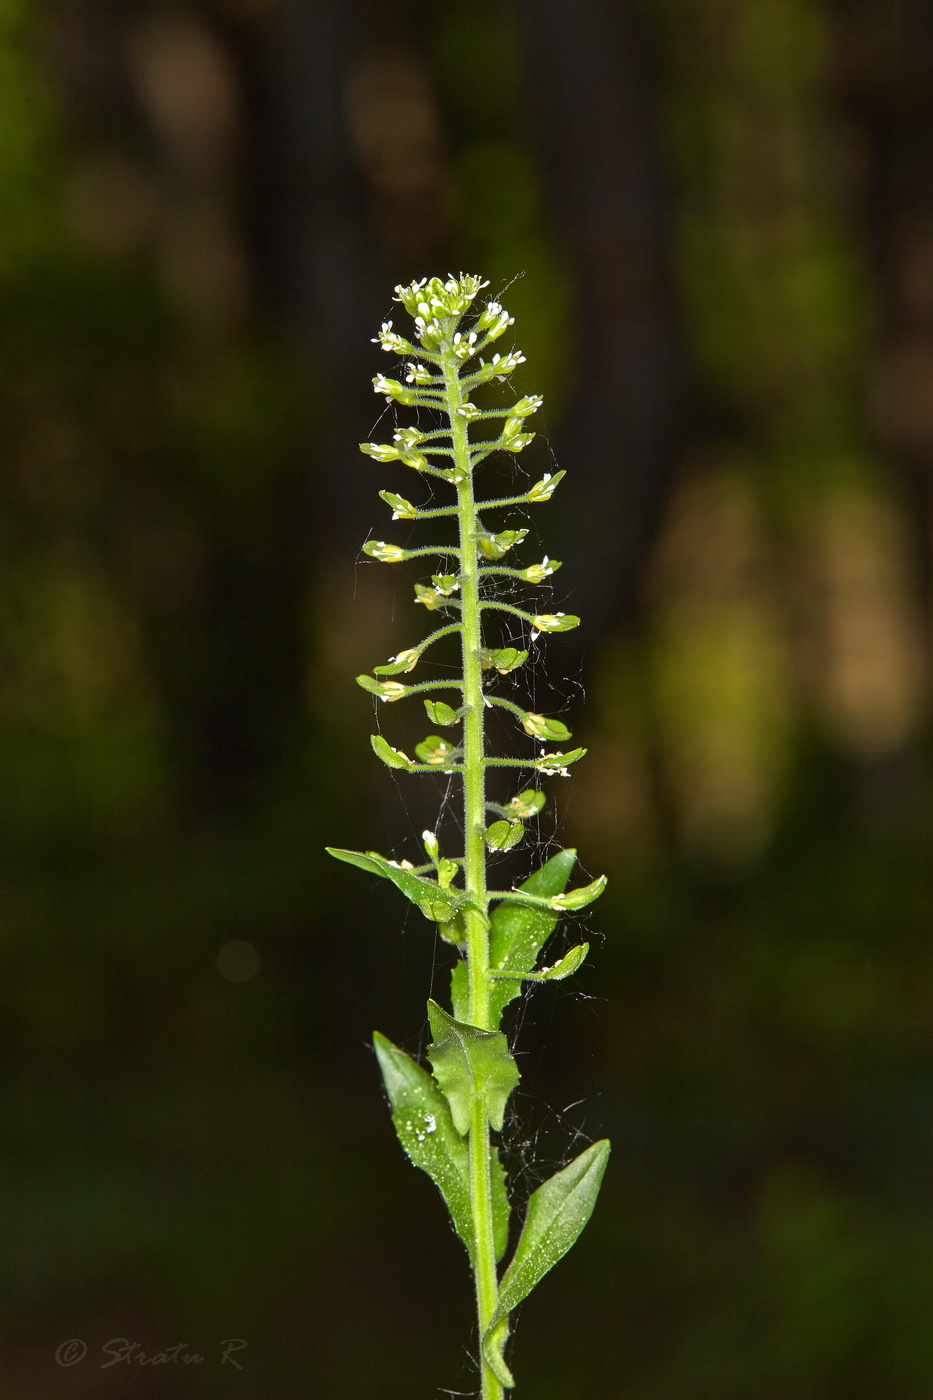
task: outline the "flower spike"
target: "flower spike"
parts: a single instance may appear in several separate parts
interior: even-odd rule
[[[419,278],[394,293],[415,327],[410,340],[385,321],[374,342],[404,360],[399,378],[376,374],[372,387],[390,403],[434,414],[431,425],[400,425],[388,443],[360,443],[360,452],[379,463],[400,463],[445,483],[456,503],[422,508],[390,489],[378,492],[397,521],[457,521],[457,543],[411,548],[373,539],[362,545],[366,556],[391,564],[429,556],[438,572],[414,586],[414,600],[428,611],[456,619],[357,678],[357,684],[383,704],[419,697],[432,724],[448,734],[428,733],[410,755],[380,734],[370,736],[375,757],[394,772],[431,775],[446,790],[454,783],[463,790],[462,854],[444,854],[446,835],[438,826],[424,831],[414,860],[390,860],[374,852],[331,850],[337,858],[391,882],[458,955],[451,982],[451,1012],[432,1001],[427,1008],[433,1040],[426,1052],[433,1073],[378,1034],[374,1043],[400,1140],[411,1160],[435,1179],[469,1255],[475,1281],[483,1400],[499,1400],[514,1381],[503,1354],[515,1308],[574,1242],[594,1206],[610,1144],[596,1142],[532,1193],[513,1257],[503,1273],[497,1267],[508,1244],[510,1207],[495,1140],[520,1073],[500,1021],[504,1008],[528,985],[565,979],[580,969],[590,944],[579,941],[542,966],[538,961],[560,917],[575,916],[603,892],[605,877],[567,889],[577,853],[561,850],[518,887],[498,891],[488,886],[488,864],[519,848],[546,800],[537,783],[568,774],[587,749],[545,749],[539,746],[571,740],[564,721],[524,708],[503,694],[529,657],[501,627],[520,627],[530,639],[575,628],[580,619],[560,611],[528,611],[502,599],[526,585],[538,588],[560,568],[559,560],[513,566],[500,561],[522,545],[529,531],[507,518],[489,529],[479,513],[549,501],[564,472],[546,473],[526,493],[478,503],[473,475],[492,453],[517,454],[534,444],[528,421],[543,403],[540,395],[526,393],[505,409],[487,403],[485,385],[506,379],[526,358],[516,349],[490,351],[515,320],[497,299],[477,302],[487,283],[476,275]],[[487,716],[504,708],[516,722],[521,757],[496,757],[487,751]],[[523,769],[528,786],[502,802],[486,793],[503,769]],[[435,678],[413,683],[399,678],[436,659]],[[453,704],[436,697],[451,688],[458,693]],[[455,668],[450,647],[459,648],[459,670]]]

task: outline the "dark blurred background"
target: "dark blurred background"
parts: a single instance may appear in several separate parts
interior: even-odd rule
[[[412,854],[425,797],[395,783],[370,755],[371,703],[351,678],[417,637],[409,580],[357,555],[369,533],[392,538],[377,488],[414,483],[357,454],[381,412],[368,381],[389,363],[370,342],[399,280],[463,269],[487,276],[515,316],[522,391],[545,392],[544,423],[527,465],[569,469],[556,505],[534,515],[543,548],[566,561],[555,596],[586,624],[548,644],[549,673],[591,758],[558,792],[551,832],[612,881],[590,924],[604,935],[576,984],[538,990],[521,1032],[525,1076],[508,1152],[520,1187],[532,1145],[550,1170],[579,1134],[613,1136],[615,1155],[596,1217],[580,1244],[524,1309],[513,1359],[521,1394],[548,1400],[923,1400],[933,1397],[933,1157],[930,651],[933,427],[933,4],[924,0],[189,0],[0,0],[0,963],[3,1393],[9,1400],[412,1399],[473,1390],[470,1280],[434,1187],[405,1163],[393,1137],[367,1040],[374,1026],[416,1051],[429,989],[444,991],[444,952],[393,892],[321,857],[323,842]],[[184,1342],[204,1363],[104,1364],[114,1337],[154,1354]],[[242,1372],[219,1358],[230,1338],[243,1339]]]

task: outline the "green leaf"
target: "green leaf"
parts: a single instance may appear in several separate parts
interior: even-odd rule
[[[491,972],[530,972],[545,944],[557,925],[558,916],[546,908],[526,906],[504,899],[495,908],[491,916],[490,965]],[[569,848],[559,852],[520,886],[521,892],[546,899],[558,894],[565,888],[576,860],[576,849]],[[451,993],[454,1016],[465,1020],[468,1013],[468,976],[465,962],[461,961],[454,966],[451,982]],[[493,983],[490,995],[490,1014],[497,1022],[506,1006],[521,993],[521,982],[501,980]]]
[[[451,726],[457,723],[459,718],[457,711],[445,703],[426,699],[424,703],[428,718],[433,722],[441,726]]]
[[[450,922],[459,910],[470,907],[470,902],[462,892],[455,889],[441,889],[435,881],[423,877],[392,862],[374,851],[366,853],[327,847],[327,852],[337,859],[389,880],[413,903],[417,905],[428,918],[440,922]],[[438,912],[427,912],[423,905],[429,905]]]
[[[568,1166],[540,1186],[530,1198],[523,1228],[514,1256],[500,1286],[499,1299],[483,1340],[484,1354],[490,1366],[499,1373],[498,1366],[502,1365],[501,1348],[506,1336],[503,1326],[512,1312],[573,1245],[592,1214],[610,1152],[609,1140],[601,1140],[587,1149]]]
[[[454,1128],[448,1103],[430,1073],[378,1032],[374,1036],[374,1045],[393,1114],[393,1122],[401,1145],[414,1165],[427,1173],[438,1187],[448,1207],[456,1231],[473,1259],[475,1252],[474,1234],[469,1187],[469,1155],[467,1142]],[[494,1225],[497,1259],[501,1258],[507,1244],[509,1209],[503,1168],[496,1149],[491,1146],[490,1155]]]
[[[456,913],[456,908],[441,898],[426,898],[418,901],[419,911],[430,921],[444,925],[449,924],[453,919]]]
[[[511,849],[522,840],[524,833],[523,827],[518,823],[502,820],[491,824],[485,833],[485,840],[487,847],[490,851],[505,851]]]
[[[472,1103],[477,1098],[482,1099],[491,1127],[501,1131],[507,1099],[519,1081],[520,1075],[503,1032],[485,1030],[454,1019],[432,999],[427,1006],[434,1042],[427,1050],[437,1081],[449,1103],[457,1131],[464,1135],[470,1130]]]
[[[510,1216],[510,1207],[506,1187],[505,1171],[497,1148],[490,1142],[490,1168],[494,1245],[497,1262],[501,1260],[507,1248]]]
[[[410,770],[411,762],[403,752],[392,748],[381,735],[371,735],[371,745],[374,752],[387,766],[393,769]]]

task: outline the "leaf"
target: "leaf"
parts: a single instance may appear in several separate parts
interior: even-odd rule
[[[326,847],[327,852],[337,859],[389,880],[413,903],[417,905],[428,918],[440,922],[448,922],[453,919],[456,912],[472,905],[461,891],[454,889],[441,889],[437,883],[391,862],[376,852],[365,853],[335,848]],[[428,912],[424,905],[429,905],[435,912]]]
[[[457,723],[459,718],[457,711],[442,701],[435,701],[426,699],[424,703],[428,718],[433,722],[441,726],[451,726]]]
[[[500,1261],[505,1253],[508,1243],[509,1221],[511,1212],[506,1187],[505,1171],[497,1148],[491,1142],[490,1147],[490,1170],[494,1243],[496,1262]]]
[[[537,1284],[572,1247],[592,1214],[610,1152],[609,1140],[601,1140],[587,1149],[568,1166],[540,1186],[530,1198],[523,1228],[514,1256],[500,1286],[499,1300],[482,1343],[487,1361],[498,1372],[497,1362],[502,1364],[501,1345],[504,1341],[503,1326],[509,1315],[531,1292]]]
[[[472,1104],[477,1097],[483,1101],[488,1119],[494,1129],[501,1131],[507,1099],[519,1081],[520,1075],[503,1032],[484,1030],[452,1018],[435,1001],[429,1000],[428,1011],[434,1042],[427,1051],[436,1079],[450,1105],[455,1127],[464,1136],[470,1129]]]
[[[456,913],[456,908],[441,898],[426,898],[418,901],[419,911],[430,921],[443,925],[450,924]]]
[[[522,840],[524,833],[523,827],[518,823],[502,820],[491,824],[485,833],[485,840],[487,847],[490,851],[505,851],[511,849]]]
[[[547,909],[527,907],[504,899],[491,914],[490,971],[524,973],[532,970],[542,949],[557,925],[558,916]],[[564,890],[576,860],[576,851],[571,848],[559,852],[520,886],[520,891],[543,898],[550,898]],[[466,964],[461,961],[453,968],[451,992],[454,1015],[460,1019],[466,1019],[468,1004],[468,978]],[[503,981],[493,982],[490,998],[491,1017],[497,1022],[504,1008],[521,993],[521,981]]]
[[[392,748],[381,735],[371,735],[371,745],[374,752],[387,766],[393,769],[410,770],[411,762],[403,752]]]
[[[427,1173],[438,1187],[448,1207],[456,1231],[473,1259],[475,1254],[474,1233],[469,1188],[469,1155],[467,1141],[455,1131],[447,1102],[431,1074],[377,1031],[374,1036],[374,1045],[393,1114],[393,1122],[401,1145],[414,1165]],[[494,1226],[497,1260],[504,1254],[507,1243],[509,1212],[504,1173],[497,1149],[491,1146],[490,1157]]]

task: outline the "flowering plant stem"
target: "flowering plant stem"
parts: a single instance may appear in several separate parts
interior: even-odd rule
[[[395,288],[399,299],[415,319],[419,350],[385,323],[377,339],[387,351],[410,357],[406,384],[378,375],[373,384],[389,401],[439,412],[447,423],[443,429],[400,428],[391,444],[361,443],[363,452],[381,462],[399,461],[429,478],[444,479],[456,488],[455,508],[419,507],[391,492],[381,492],[397,519],[457,518],[458,545],[411,549],[375,540],[364,547],[369,556],[391,563],[428,555],[455,561],[456,573],[432,575],[432,586],[415,585],[416,599],[430,611],[454,611],[460,617],[357,681],[384,703],[420,694],[431,719],[442,727],[462,726],[460,745],[430,734],[410,758],[378,734],[371,741],[378,758],[397,771],[460,774],[463,786],[463,855],[444,856],[437,831],[423,833],[427,865],[390,861],[376,853],[331,849],[336,857],[390,880],[461,954],[451,979],[452,1015],[432,1000],[427,1006],[433,1040],[427,1051],[433,1074],[377,1033],[375,1044],[399,1139],[412,1161],[432,1176],[444,1197],[474,1267],[482,1400],[499,1400],[514,1381],[503,1354],[512,1311],[573,1244],[593,1209],[608,1154],[608,1142],[595,1143],[532,1193],[510,1264],[500,1279],[497,1266],[507,1249],[511,1208],[493,1132],[502,1131],[507,1100],[521,1076],[500,1023],[504,1007],[520,994],[524,983],[562,979],[577,970],[589,947],[580,943],[548,968],[535,965],[562,912],[580,910],[601,894],[606,879],[566,892],[576,852],[561,851],[519,887],[506,891],[488,890],[487,861],[521,842],[524,822],[540,812],[545,797],[535,786],[519,793],[506,804],[488,801],[486,769],[524,769],[534,775],[563,774],[586,750],[548,752],[526,759],[494,757],[485,752],[485,714],[491,704],[506,709],[533,743],[571,737],[564,722],[529,712],[489,691],[526,660],[527,649],[489,646],[482,617],[489,609],[519,618],[531,638],[576,626],[578,619],[562,613],[534,613],[485,599],[484,586],[492,576],[539,585],[560,566],[550,559],[522,570],[495,566],[528,531],[488,531],[479,512],[548,500],[563,473],[547,475],[522,495],[477,503],[473,472],[493,451],[519,452],[535,437],[524,428],[541,399],[528,395],[506,409],[479,409],[470,394],[493,380],[504,381],[523,358],[518,352],[478,358],[513,322],[493,301],[470,323],[463,321],[483,284],[472,276]],[[395,679],[418,665],[427,646],[451,633],[460,633],[462,678],[410,684]],[[459,711],[425,693],[454,686],[463,698]],[[500,426],[496,435],[471,444],[470,421]],[[490,810],[499,818],[487,827]]]
[[[462,395],[458,362],[448,349],[442,356],[446,408],[452,428],[454,467],[458,476],[458,524],[459,528],[463,686],[463,769],[465,850],[464,873],[466,895],[472,906],[466,913],[469,1021],[475,1027],[490,1030],[490,959],[485,839],[486,811],[485,785],[484,708],[481,659],[480,581],[475,502],[466,419],[460,414]],[[482,1099],[473,1098],[470,1132],[470,1196],[476,1239],[475,1283],[479,1337],[484,1337],[498,1300],[490,1169],[489,1121]],[[482,1362],[482,1400],[501,1400],[503,1388],[485,1358]]]

